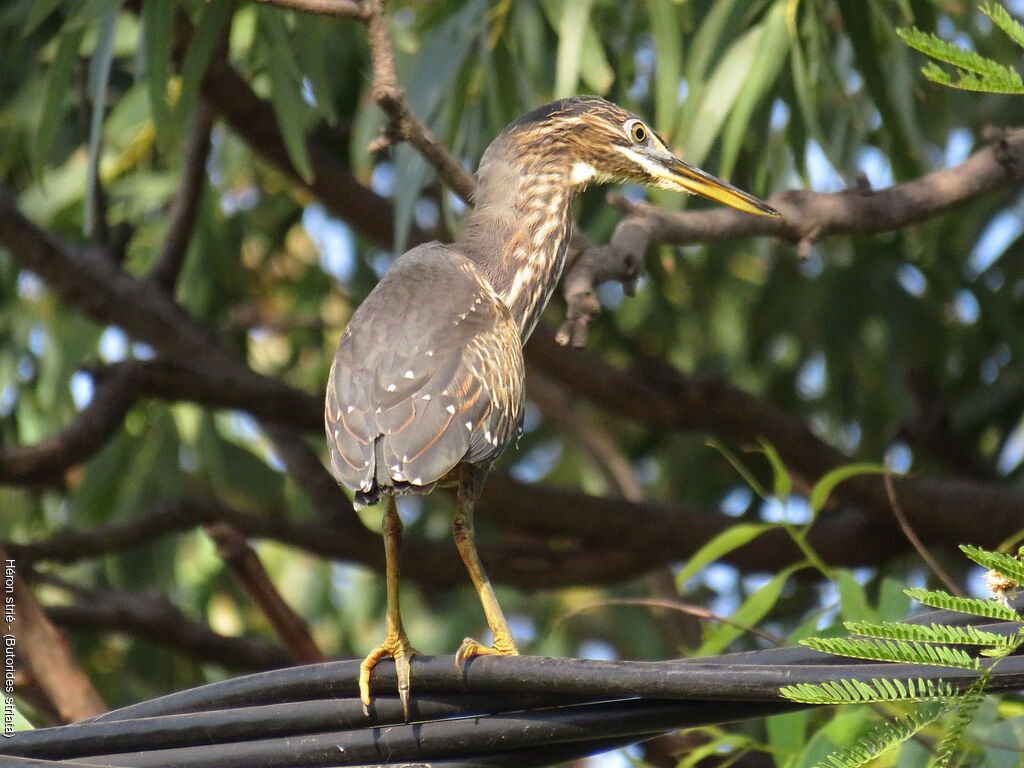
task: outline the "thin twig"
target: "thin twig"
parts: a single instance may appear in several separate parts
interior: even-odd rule
[[[194,229],[206,174],[206,164],[211,144],[211,135],[214,119],[214,109],[202,99],[198,99],[196,103],[185,141],[181,180],[169,213],[168,233],[158,258],[148,278],[166,290],[171,291],[184,262],[185,257]]]
[[[397,138],[408,141],[414,146],[448,186],[466,202],[470,201],[476,185],[474,179],[437,139],[410,109],[398,80],[396,72],[391,38],[383,0],[364,0],[368,10],[367,31],[373,65],[373,93],[375,101],[390,119],[390,132]]]
[[[658,608],[681,612],[693,616],[725,624],[762,638],[777,647],[781,647],[785,644],[781,638],[767,631],[738,622],[728,617],[722,616],[699,606],[678,601],[646,598],[625,598],[595,601],[576,608],[563,614],[551,624],[551,630],[555,629],[572,617],[585,611],[619,605],[634,605]]]
[[[964,593],[926,548],[910,524],[899,503],[891,472],[887,470],[884,474],[884,484],[893,512],[904,535],[932,571],[940,580],[951,594],[963,597]]]
[[[205,531],[215,542],[218,553],[230,569],[234,577],[266,617],[284,646],[296,661],[302,663],[314,663],[323,661],[327,658],[318,647],[304,621],[286,602],[275,587],[258,556],[242,534],[228,524],[220,523],[206,526]]]

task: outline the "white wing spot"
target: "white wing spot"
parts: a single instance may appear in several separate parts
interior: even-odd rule
[[[377,414],[381,414],[382,412],[382,411],[381,407],[377,407],[375,413]]]
[[[465,426],[468,431],[472,431],[473,425],[471,421],[466,421]]]
[[[423,481],[422,477],[415,477],[411,482],[415,485],[423,485]]]
[[[431,400],[431,395],[429,394],[424,394],[421,398],[422,400],[427,401]]]
[[[434,355],[434,350],[428,350],[424,353],[426,357],[433,357]]]
[[[395,384],[391,384],[387,386],[386,391],[388,392],[392,392],[396,391],[397,388]]]
[[[449,404],[445,409],[448,413],[453,414],[454,414],[456,410],[454,405],[453,404]]]
[[[348,405],[346,409],[346,413],[351,414],[355,409],[356,408],[352,405]]]
[[[415,375],[412,369],[408,370],[403,374],[405,379],[413,379]]]

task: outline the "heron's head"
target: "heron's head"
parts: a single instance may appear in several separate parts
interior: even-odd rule
[[[778,212],[760,200],[675,157],[655,131],[638,116],[600,97],[587,96],[562,99],[535,109],[510,125],[504,135],[511,143],[511,148],[536,172],[555,170],[568,173],[570,185],[581,186],[593,181],[628,181],[670,190],[698,194],[748,213],[765,216],[779,216]]]

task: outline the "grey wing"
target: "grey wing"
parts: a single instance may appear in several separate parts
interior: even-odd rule
[[[450,248],[434,243],[417,247],[400,258],[357,310],[342,337],[332,365],[324,414],[334,477],[370,503],[382,492],[412,492],[428,490],[461,462],[479,463],[492,461],[515,434],[521,414],[523,393],[523,361],[519,334],[509,312],[473,263]]]

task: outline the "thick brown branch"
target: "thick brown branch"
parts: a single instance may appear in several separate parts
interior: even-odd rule
[[[695,380],[665,365],[651,365],[642,376],[619,370],[584,352],[559,347],[549,332],[539,329],[526,349],[528,361],[572,390],[622,416],[644,422],[656,428],[707,431],[751,444],[764,437],[777,449],[789,469],[810,483],[851,459],[814,435],[803,422],[767,401],[748,394],[720,380]],[[915,529],[928,531],[930,543],[972,541],[997,529],[1004,538],[1018,530],[1024,520],[1024,499],[1015,493],[994,486],[965,481],[906,478],[896,483],[904,511]],[[876,520],[888,526],[893,519],[883,481],[877,477],[858,477],[846,481],[835,488],[834,497],[845,503],[860,506]],[[983,532],[963,510],[984,509],[986,524]]]
[[[115,434],[138,395],[138,382],[131,367],[124,367],[115,370],[96,387],[91,402],[66,426],[56,435],[34,445],[0,448],[0,482],[23,484],[60,484],[68,469],[90,458]]]
[[[166,290],[172,290],[183,264],[195,224],[206,174],[206,165],[211,143],[211,135],[214,119],[214,110],[200,98],[196,104],[185,141],[181,178],[176,196],[170,209],[168,233],[158,258],[149,275],[151,280]]]
[[[207,626],[187,617],[162,593],[137,594],[108,590],[74,588],[77,600],[71,605],[46,607],[46,613],[52,622],[65,630],[91,630],[107,632],[126,632],[153,643],[166,646],[200,660],[239,670],[256,670],[285,667],[293,663],[287,651],[278,644],[254,637],[228,637],[215,632]]]
[[[0,548],[0,563],[4,568],[6,580],[13,586],[8,595],[14,602],[5,607],[5,623],[14,639],[14,648],[20,662],[35,684],[64,723],[92,717],[106,711],[106,706],[74,658],[63,635],[54,627],[19,574],[22,564]]]

